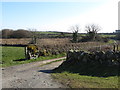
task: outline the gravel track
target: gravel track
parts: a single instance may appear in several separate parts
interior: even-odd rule
[[[65,57],[61,58],[53,59],[49,60],[36,62],[25,64],[19,65],[3,68],[2,69],[2,88],[65,88],[65,87],[56,81],[53,80],[50,73],[52,72],[51,70],[59,66],[63,61],[56,62],[46,65],[45,65],[42,64],[45,64],[49,62],[54,61],[61,59],[64,59]],[[39,66],[42,65],[44,65],[43,66]]]

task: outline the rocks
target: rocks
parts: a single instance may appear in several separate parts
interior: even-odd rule
[[[74,63],[72,62],[76,63],[74,62],[83,63],[81,62],[94,64],[98,65],[97,64],[109,65],[107,66],[115,65],[119,65],[120,61],[120,51],[116,51],[116,52],[110,50],[108,51],[104,51],[106,52],[102,51],[89,52],[83,51],[76,51],[70,50],[69,52],[68,50],[66,62],[70,62]]]

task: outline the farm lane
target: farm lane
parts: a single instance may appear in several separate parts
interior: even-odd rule
[[[8,67],[2,69],[2,88],[60,88],[65,87],[59,83],[58,82],[53,80],[50,73],[52,69],[53,69],[59,66],[63,61],[56,62],[46,65],[45,65],[42,64],[44,64],[54,61],[62,59],[64,59],[67,57],[63,57],[61,58],[53,59],[44,61],[40,61],[26,64],[19,65]],[[39,65],[43,65],[42,67]]]

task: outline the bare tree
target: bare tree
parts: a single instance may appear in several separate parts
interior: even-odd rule
[[[78,32],[80,31],[80,27],[77,25],[73,26],[72,26],[70,30],[73,32],[73,36],[72,39],[73,37],[72,41],[74,42],[77,42],[78,40]]]
[[[73,26],[71,26],[71,31],[74,32],[78,32],[80,29],[81,28],[77,25]]]
[[[31,31],[32,35],[32,39],[30,43],[32,44],[36,44],[37,35],[36,34],[36,29],[32,28],[33,29],[29,29],[27,30]]]
[[[101,28],[99,25],[92,24],[90,25],[86,25],[85,28],[85,32],[86,30],[89,37],[91,40],[95,40],[95,38],[99,30],[100,32]]]

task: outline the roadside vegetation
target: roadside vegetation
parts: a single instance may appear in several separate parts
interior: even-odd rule
[[[45,64],[40,65],[40,67],[46,65],[50,64],[61,61],[66,60],[64,59],[60,59],[58,60],[49,62]]]
[[[43,57],[45,56],[40,56],[40,57],[36,59],[26,60],[25,57],[24,51],[24,47],[10,47],[2,46],[4,47],[0,47],[2,51],[1,50],[2,54],[2,59],[1,66],[5,67],[10,66],[21,64],[29,63],[37,61],[46,60],[50,59],[57,58],[65,56],[65,53],[63,53],[58,55],[54,55]]]
[[[61,83],[66,86],[70,88],[118,88],[118,85],[119,81],[118,76],[103,77],[90,76],[77,74],[78,73],[63,72],[61,73],[54,73],[52,74],[53,78]]]

